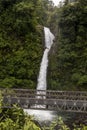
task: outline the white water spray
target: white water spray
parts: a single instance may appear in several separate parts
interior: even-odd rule
[[[54,35],[50,32],[49,28],[45,27],[44,27],[45,41],[45,48],[46,48],[44,52],[41,64],[40,69],[39,75],[38,79],[37,90],[46,90],[47,89],[47,85],[46,78],[47,74],[48,60],[48,54],[53,43],[54,37]]]

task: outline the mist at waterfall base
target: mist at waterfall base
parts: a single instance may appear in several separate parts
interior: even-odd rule
[[[47,74],[48,60],[48,54],[50,50],[53,43],[54,38],[55,38],[53,34],[51,32],[49,28],[45,27],[44,28],[45,42],[45,48],[42,59],[40,67],[39,76],[38,77],[37,90],[46,90],[47,88],[47,82],[46,80],[47,76],[46,78]],[[47,121],[55,120],[53,119],[57,116],[56,115],[54,111],[39,110],[33,110],[29,109],[27,110],[23,110],[26,112],[30,115],[33,115],[35,118],[36,119],[40,121],[46,121],[49,120]],[[41,107],[41,108],[45,106],[39,106],[37,107]]]

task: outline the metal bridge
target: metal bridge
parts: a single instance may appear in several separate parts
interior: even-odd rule
[[[3,94],[4,97],[3,102],[3,107],[9,107],[9,108],[13,107],[13,104],[16,104],[21,107],[25,109],[35,109],[52,110],[63,111],[72,112],[76,112],[87,113],[87,92],[75,91],[62,91],[46,90],[48,91],[42,90],[40,90],[36,91],[38,90],[22,89],[13,89],[9,91],[7,90],[2,90],[4,91]]]

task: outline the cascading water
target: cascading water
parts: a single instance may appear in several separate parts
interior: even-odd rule
[[[55,38],[53,34],[51,33],[49,28],[45,27],[44,26],[45,41],[45,48],[41,63],[40,68],[38,79],[37,88],[37,94],[41,95],[40,94],[40,93],[44,95],[46,94],[43,92],[38,92],[38,90],[46,90],[47,89],[47,85],[46,78],[47,74],[48,60],[48,54],[50,50],[53,43],[54,38]],[[38,120],[42,121],[42,120],[46,121],[44,120],[52,120],[55,116],[54,117],[52,110],[51,112],[49,111],[44,111],[40,110],[42,111],[38,110],[29,110],[27,111],[30,115],[34,115],[37,119],[38,117]],[[44,106],[35,105],[35,107],[41,107],[41,108],[46,106],[42,105]],[[35,97],[38,98],[42,98],[39,96]],[[45,99],[45,96],[44,97]]]
[[[50,32],[49,28],[45,27],[44,27],[45,41],[45,48],[46,48],[44,52],[41,64],[40,69],[39,75],[38,79],[37,90],[46,90],[47,89],[47,85],[46,78],[47,73],[48,59],[48,54],[53,43],[54,37],[54,35]]]
[[[50,32],[49,28],[45,27],[44,27],[45,41],[45,48],[41,63],[39,74],[37,87],[37,95],[40,94],[38,95],[42,94],[41,95],[46,95],[46,93],[45,91],[41,92],[43,91],[38,91],[39,90],[46,90],[47,89],[47,85],[46,78],[47,74],[48,60],[48,54],[53,43],[54,35]],[[44,105],[35,105],[36,108],[43,108],[46,106]],[[41,98],[41,97],[42,96],[38,96],[35,98]],[[45,97],[46,96],[42,97],[43,98],[45,99]]]

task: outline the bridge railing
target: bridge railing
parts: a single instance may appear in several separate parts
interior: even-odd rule
[[[79,91],[62,91],[48,90],[44,91],[46,90],[39,90],[25,89],[12,89],[8,90],[3,90],[4,92],[3,91],[3,96],[18,97],[33,98],[40,98],[45,99],[43,98],[50,99],[62,99],[77,100],[87,100],[87,92],[81,91],[83,92]]]

